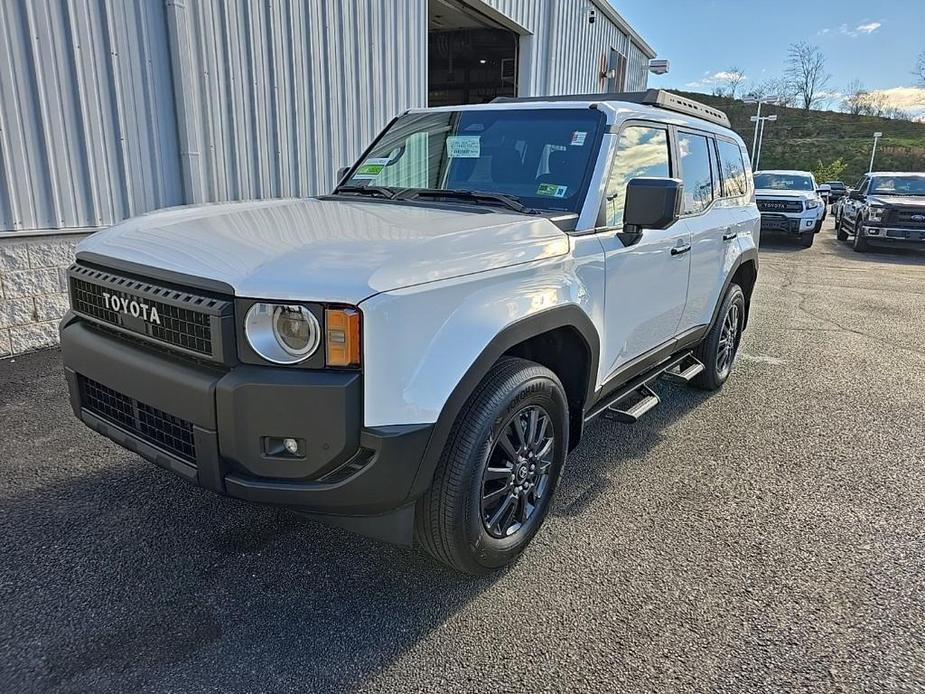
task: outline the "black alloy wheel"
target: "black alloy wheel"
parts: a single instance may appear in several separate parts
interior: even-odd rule
[[[486,531],[494,538],[510,537],[524,527],[537,509],[549,486],[555,448],[555,427],[545,409],[538,405],[530,405],[517,412],[503,425],[488,457],[482,478],[481,516]]]

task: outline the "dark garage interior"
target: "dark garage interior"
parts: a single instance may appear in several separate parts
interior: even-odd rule
[[[519,36],[466,4],[452,0],[429,0],[428,9],[428,106],[488,103],[498,96],[515,96],[517,92],[517,73]]]

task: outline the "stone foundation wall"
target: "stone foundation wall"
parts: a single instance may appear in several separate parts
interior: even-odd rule
[[[73,262],[75,246],[85,235],[66,235],[0,239],[0,358],[58,344],[58,322],[68,308],[66,269]]]

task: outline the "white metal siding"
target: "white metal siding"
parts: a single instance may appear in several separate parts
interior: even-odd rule
[[[307,195],[329,190],[339,167],[353,162],[370,140],[396,113],[427,103],[427,0],[396,0],[388,2],[365,0],[236,0],[224,4],[207,0],[168,2],[175,92],[181,119],[181,142],[185,192],[189,202]]]
[[[611,47],[627,56],[626,90],[641,90],[646,88],[648,72],[648,59],[640,48],[632,44],[630,38],[589,0],[484,0],[487,4],[513,20],[532,34],[526,40],[531,54],[532,71],[528,78],[528,94],[533,95],[549,95],[604,92],[607,84],[600,77],[602,63],[607,66]],[[592,8],[596,11],[596,21],[592,25],[588,20]]]
[[[182,202],[173,98],[171,92],[164,9],[162,2],[4,0],[0,5],[0,232],[72,228],[96,228],[146,211]]]

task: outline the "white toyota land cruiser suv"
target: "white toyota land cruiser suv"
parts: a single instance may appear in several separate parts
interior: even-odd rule
[[[545,518],[568,452],[579,443],[585,423],[603,413],[631,423],[659,402],[651,386],[658,376],[718,389],[730,374],[758,271],[759,220],[745,147],[721,112],[653,89],[642,93],[511,100],[485,105],[412,110],[392,121],[330,194],[316,198],[232,203],[170,209],[130,220],[82,241],[69,277],[72,310],[61,323],[62,350],[74,413],[94,430],[201,487],[242,499],[284,505],[375,537],[423,547],[438,559],[463,572],[482,573],[510,563],[525,549]]]
[[[798,236],[802,247],[812,247],[815,236],[819,231],[826,216],[827,206],[820,193],[813,174],[806,171],[778,170],[767,170],[754,173],[755,196],[758,208],[761,213],[761,231],[779,231]]]

